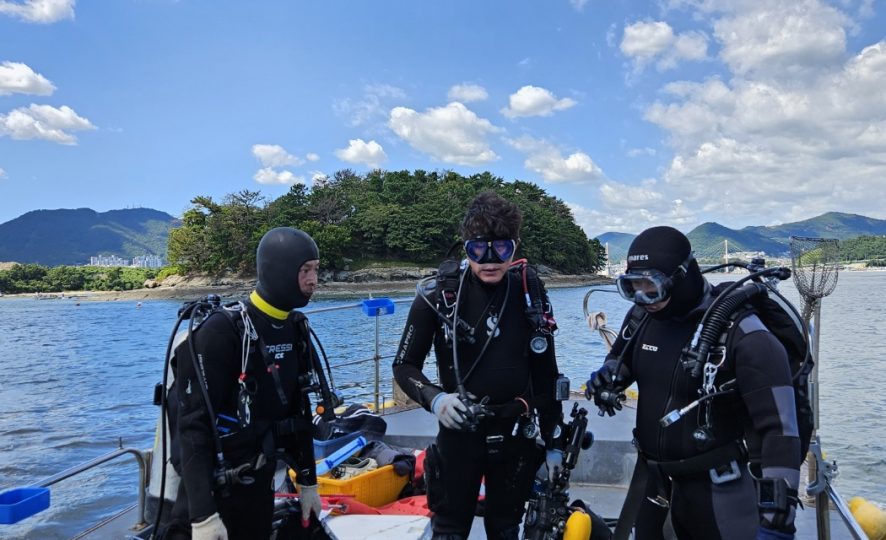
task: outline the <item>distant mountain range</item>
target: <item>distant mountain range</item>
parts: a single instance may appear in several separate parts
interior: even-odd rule
[[[129,259],[150,254],[165,257],[169,230],[178,223],[177,219],[167,213],[146,208],[116,210],[100,213],[87,208],[73,209],[39,210],[29,212],[13,220],[0,224],[0,261],[11,261],[23,263],[36,263],[49,266],[64,265],[80,265],[88,263],[91,256],[104,255],[114,255]]]
[[[0,262],[9,261],[47,265],[78,265],[88,263],[90,256],[113,255],[125,258],[150,254],[165,257],[169,230],[178,224],[178,220],[165,212],[144,208],[116,210],[100,213],[87,208],[76,209],[36,210],[0,225]],[[760,251],[771,257],[788,255],[790,236],[802,236],[847,239],[863,235],[886,235],[886,221],[853,214],[831,212],[806,220],[774,226],[750,226],[736,230],[711,222],[700,225],[687,234],[698,258],[714,259],[723,257],[724,241],[728,241],[729,252]],[[611,262],[623,261],[635,234],[608,232],[596,237],[603,245],[608,244]]]
[[[806,220],[774,226],[749,226],[736,230],[711,222],[701,224],[687,234],[698,258],[722,258],[724,251],[724,241],[728,241],[729,252],[763,252],[770,257],[779,257],[789,255],[790,236],[799,236],[829,238],[844,240],[864,235],[886,235],[886,221],[853,214],[830,212]],[[595,237],[604,245],[609,244],[609,254],[611,262],[622,262],[626,256],[630,244],[636,235],[616,232],[608,232]]]

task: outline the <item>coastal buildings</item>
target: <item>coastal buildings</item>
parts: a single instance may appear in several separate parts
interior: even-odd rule
[[[130,263],[130,259],[124,259],[115,255],[100,255],[90,257],[89,266],[110,267],[129,266],[147,268],[159,268],[165,265],[164,258],[150,254],[145,254],[147,255],[134,257]]]

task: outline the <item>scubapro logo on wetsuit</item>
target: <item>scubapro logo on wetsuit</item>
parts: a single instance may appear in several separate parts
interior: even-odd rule
[[[642,350],[654,352],[658,352],[658,347],[654,345],[644,344],[642,344]]]
[[[490,315],[487,319],[486,324],[488,329],[487,332],[487,336],[498,337],[502,331],[497,326],[497,317],[494,315]],[[494,336],[493,333],[493,328],[494,330]]]

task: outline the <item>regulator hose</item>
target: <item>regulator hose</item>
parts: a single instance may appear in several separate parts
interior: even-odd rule
[[[688,353],[691,363],[691,375],[694,379],[700,376],[702,368],[713,346],[719,339],[729,322],[730,317],[735,309],[759,295],[767,295],[768,288],[762,283],[751,282],[731,292],[727,291],[728,295],[718,297],[714,302],[700,324],[699,337],[695,346],[690,345]]]

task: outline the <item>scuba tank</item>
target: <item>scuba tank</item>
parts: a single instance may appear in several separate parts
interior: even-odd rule
[[[164,396],[170,392],[175,376],[171,357],[167,357],[165,364],[167,385],[159,384],[155,387],[154,404],[158,406],[163,405],[157,420],[154,442],[151,455],[145,512],[145,517],[149,522],[157,517],[157,513],[161,508],[160,498],[163,498],[162,508],[166,509],[165,514],[169,512],[175,502],[181,478],[169,458],[172,454],[172,441],[169,435],[170,428],[166,411],[167,404]],[[173,357],[175,350],[189,337],[186,329],[174,335],[171,348]],[[162,456],[168,456],[164,463]],[[164,489],[161,494],[161,485]]]

